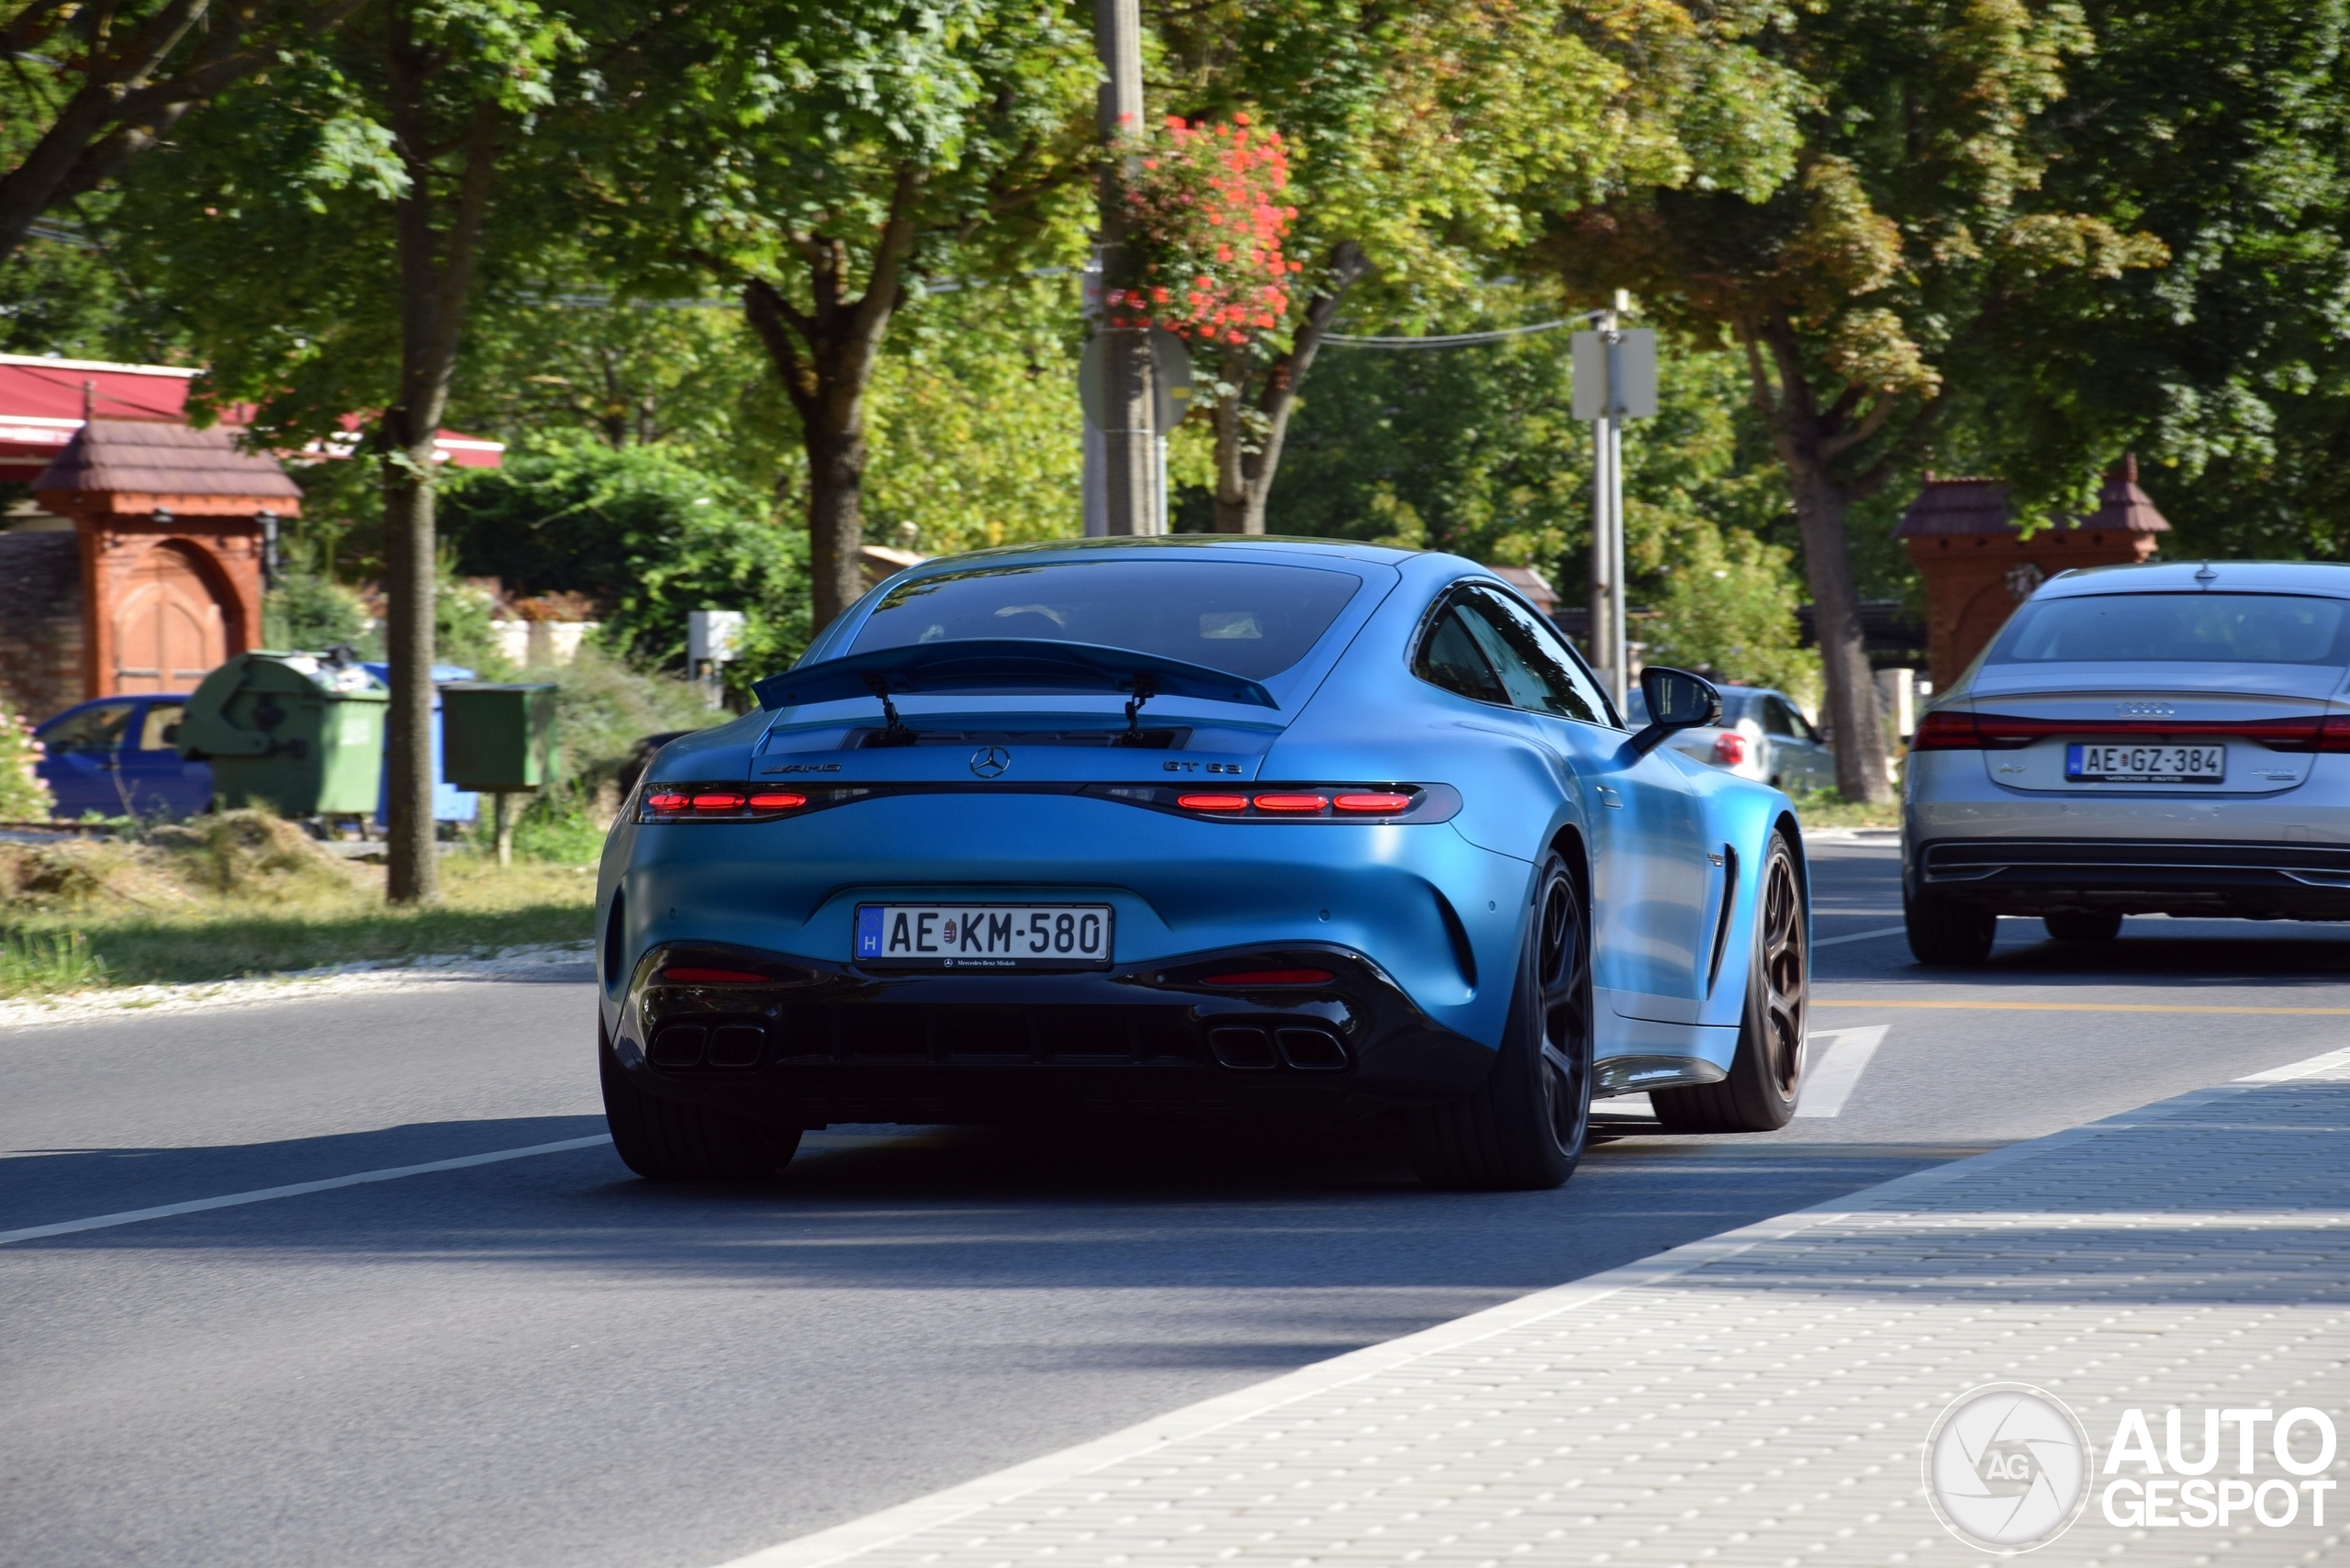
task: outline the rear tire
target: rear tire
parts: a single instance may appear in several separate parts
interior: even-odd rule
[[[1588,906],[1578,876],[1558,854],[1546,856],[1535,879],[1535,901],[1502,1045],[1484,1084],[1466,1099],[1418,1110],[1406,1122],[1411,1159],[1425,1182],[1441,1188],[1495,1191],[1552,1189],[1569,1180],[1585,1149],[1589,1134],[1595,1044]]]
[[[706,1106],[661,1099],[642,1090],[618,1064],[599,1025],[599,1062],[602,1093],[614,1148],[629,1169],[647,1180],[667,1182],[737,1182],[772,1179],[790,1161],[801,1137],[799,1128],[778,1129]]]
[[[1922,893],[1913,898],[1904,894],[1904,918],[1908,943],[1916,959],[1923,964],[1942,966],[1969,966],[1983,964],[1989,956],[1997,935],[1997,916],[1994,913],[1964,905],[1937,894]]]
[[[1666,1131],[1686,1133],[1766,1132],[1783,1128],[1794,1114],[1801,1090],[1809,978],[1807,911],[1794,854],[1784,834],[1774,831],[1764,857],[1746,996],[1738,1046],[1727,1078],[1716,1083],[1651,1092],[1651,1107]]]
[[[2124,917],[2119,910],[2053,913],[2042,917],[2049,937],[2056,941],[2089,943],[2112,941],[2119,935]]]

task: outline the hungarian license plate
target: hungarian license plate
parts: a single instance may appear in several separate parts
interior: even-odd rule
[[[2076,744],[2067,745],[2065,778],[2071,781],[2121,783],[2221,783],[2225,777],[2225,746],[2221,745],[2133,744]]]
[[[1105,905],[986,905],[887,903],[859,905],[856,911],[855,956],[857,963],[875,966],[950,969],[1058,969],[1107,968],[1111,960],[1113,910]]]

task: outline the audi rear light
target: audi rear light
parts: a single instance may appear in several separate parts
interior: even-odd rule
[[[1292,793],[1266,793],[1256,796],[1254,803],[1259,811],[1284,812],[1319,812],[1328,801],[1321,794]]]
[[[1211,986],[1253,988],[1326,985],[1336,978],[1331,971],[1315,969],[1294,969],[1240,971],[1204,977],[1200,982]]]
[[[1413,801],[1411,796],[1398,793],[1365,792],[1339,794],[1333,798],[1332,804],[1338,811],[1380,813],[1395,813],[1407,810]]]
[[[1982,743],[1973,712],[1958,710],[1942,710],[1927,713],[1912,736],[1912,751],[1981,749]]]
[[[1746,760],[1747,744],[1744,735],[1733,731],[1725,731],[1715,737],[1712,749],[1716,761],[1723,766],[1733,767],[1742,764]]]
[[[1179,796],[1177,803],[1181,809],[1212,812],[1234,812],[1245,810],[1249,802],[1245,795],[1196,793]]]

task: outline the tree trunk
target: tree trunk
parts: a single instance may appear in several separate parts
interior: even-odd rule
[[[1335,246],[1323,270],[1323,281],[1310,298],[1290,350],[1267,365],[1253,404],[1248,403],[1249,364],[1245,353],[1225,358],[1219,383],[1228,389],[1218,400],[1214,411],[1216,448],[1215,532],[1262,535],[1266,527],[1266,510],[1297,395],[1348,290],[1369,271],[1369,262],[1358,243],[1348,240]]]
[[[864,293],[847,294],[848,252],[839,241],[814,235],[800,237],[799,248],[809,264],[812,308],[803,313],[767,279],[755,277],[743,285],[745,314],[799,415],[810,471],[808,514],[811,551],[811,633],[824,629],[862,595],[862,485],[867,458],[865,400],[880,349],[901,297],[903,263],[914,239],[914,206],[923,180],[918,168],[900,169]],[[698,257],[722,273],[723,265]]]
[[[431,767],[437,571],[433,484],[435,436],[445,409],[498,151],[499,112],[488,102],[476,104],[461,144],[464,160],[445,223],[436,223],[434,131],[427,105],[437,62],[413,40],[407,6],[395,4],[387,13],[386,59],[391,126],[410,181],[394,209],[402,336],[399,398],[386,412],[380,434],[386,515],[387,644],[391,692],[386,733],[387,896],[396,903],[431,902],[440,892]]]
[[[1777,452],[1787,471],[1798,523],[1826,691],[1826,717],[1832,737],[1840,792],[1850,801],[1883,802],[1892,798],[1877,691],[1867,657],[1845,526],[1847,507],[1882,485],[1890,465],[1880,463],[1858,482],[1837,477],[1835,461],[1879,431],[1896,405],[1889,396],[1877,397],[1863,418],[1852,418],[1866,395],[1851,387],[1824,409],[1806,376],[1794,330],[1782,317],[1740,333],[1747,354],[1754,401],[1770,423]],[[1762,356],[1766,345],[1778,375],[1774,392]]]
[[[1816,465],[1791,462],[1791,488],[1795,498],[1826,690],[1826,719],[1833,733],[1839,790],[1849,801],[1883,801],[1890,799],[1878,693],[1868,660],[1845,530],[1846,498],[1839,486]]]

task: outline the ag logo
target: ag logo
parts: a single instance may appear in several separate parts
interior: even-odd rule
[[[1011,766],[1011,756],[1007,749],[1002,746],[990,745],[975,752],[969,761],[969,769],[980,778],[994,778],[1004,773]]]
[[[2003,1382],[1972,1390],[1953,1403],[1937,1420],[1925,1446],[1924,1469],[1928,1495],[1945,1528],[1964,1543],[2000,1556],[2028,1552],[2054,1540],[2074,1524],[2087,1503],[2093,1454],[2078,1418],[2054,1396],[2029,1384]]]

